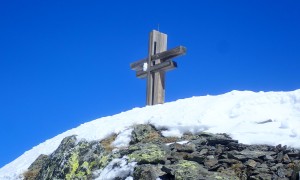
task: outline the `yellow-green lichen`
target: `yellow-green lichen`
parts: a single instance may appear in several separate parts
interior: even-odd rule
[[[70,173],[66,174],[66,180],[79,179],[83,180],[87,179],[87,175],[91,174],[91,170],[89,168],[89,163],[86,161],[79,166],[78,153],[74,152],[71,156],[69,160],[68,164],[70,168]]]
[[[185,160],[181,160],[177,165],[178,166],[181,168],[187,169],[185,168],[193,169],[194,170],[195,168],[196,170],[199,165],[195,162]]]
[[[97,162],[95,161],[93,161],[89,163],[89,169],[91,169],[91,170],[95,168],[97,166]]]
[[[69,180],[73,179],[73,178],[75,175],[75,173],[79,166],[78,155],[77,151],[76,153],[75,151],[71,156],[69,160],[68,165],[70,168],[70,173],[66,174],[66,179]]]
[[[83,142],[79,144],[79,149],[87,149],[89,145],[87,142]]]
[[[176,170],[174,174],[175,174],[175,180],[193,179],[194,178],[198,175],[199,165],[195,162],[185,160],[181,160],[176,166]]]
[[[105,167],[109,162],[109,155],[103,155],[100,160],[99,162],[100,168],[100,169]]]
[[[130,160],[131,161],[135,161],[145,163],[158,163],[159,161],[163,161],[165,158],[166,152],[163,150],[158,146],[154,144],[148,144],[148,145],[143,148],[143,149],[135,151],[131,154],[128,156]]]
[[[92,173],[91,172],[89,164],[86,160],[81,166],[81,169],[85,169],[86,171],[87,176],[88,175]]]
[[[220,176],[216,176],[213,178],[218,179],[224,179]]]
[[[72,179],[88,180],[87,179],[85,172],[79,171],[81,172],[79,172],[74,176],[76,177]]]
[[[234,175],[229,175],[217,173],[213,173],[215,174],[208,176],[209,179],[224,180],[238,180],[241,178],[239,178]]]
[[[130,151],[132,151],[141,150],[139,149],[141,148],[136,145],[132,145],[128,147],[129,152]]]

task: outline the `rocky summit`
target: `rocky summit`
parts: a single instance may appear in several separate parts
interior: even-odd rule
[[[132,179],[143,180],[155,180],[159,179],[166,180],[211,180],[216,179],[231,180],[240,179],[244,180],[248,179],[253,180],[270,179],[290,179],[295,180],[299,179],[300,163],[300,150],[280,145],[275,146],[261,145],[248,145],[242,144],[225,134],[213,134],[204,132],[196,134],[187,133],[180,137],[164,137],[160,131],[150,124],[145,125],[135,125],[131,134],[131,140],[128,146],[115,148],[112,144],[118,135],[114,134],[101,141],[94,141],[78,140],[75,135],[64,138],[58,148],[51,155],[45,155],[41,154],[31,165],[23,175],[25,180],[42,179],[64,179],[69,180],[73,179],[84,180],[92,179],[105,180],[128,180]]]

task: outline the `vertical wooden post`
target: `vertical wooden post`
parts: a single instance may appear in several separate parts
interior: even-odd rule
[[[165,95],[165,73],[164,71],[152,73],[149,70],[147,73],[147,105],[151,105],[164,103]],[[151,56],[158,53],[163,52],[167,50],[167,35],[158,31],[154,30],[150,32],[149,45],[148,64],[148,68],[155,65],[156,63],[158,64],[160,63],[160,59],[153,61],[151,60]]]
[[[151,57],[153,49],[153,32],[150,32],[149,40],[148,53],[148,57],[147,64],[148,68],[147,73],[147,87],[146,92],[147,90],[146,94],[147,93],[146,97],[147,99],[146,98],[147,105],[153,105],[153,77],[154,79],[153,75],[149,69],[152,63],[151,61]]]

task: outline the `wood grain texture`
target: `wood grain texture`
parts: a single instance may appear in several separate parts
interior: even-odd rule
[[[151,57],[156,54],[167,50],[167,35],[158,31],[154,30],[150,33],[149,44],[149,52],[147,61],[148,65],[147,74],[147,105],[152,105],[164,103],[165,93],[165,72],[161,71],[157,72],[154,72],[150,71],[151,67],[156,66],[156,65],[161,63],[160,60],[154,61],[151,60]]]
[[[185,54],[186,52],[186,48],[183,46],[178,46],[178,47],[156,54],[152,55],[151,57],[151,61],[154,61],[160,59],[162,63],[163,62],[169,59],[177,57]],[[130,68],[133,70],[139,70],[143,69],[143,64],[147,62],[148,60],[148,58],[144,58],[144,59],[139,60],[130,64]]]
[[[149,71],[154,72],[165,71],[165,72],[175,69],[177,67],[177,63],[175,61],[169,60],[167,61],[166,61],[155,66],[150,67]],[[136,72],[136,77],[139,78],[146,78],[147,76],[147,71],[140,70]]]

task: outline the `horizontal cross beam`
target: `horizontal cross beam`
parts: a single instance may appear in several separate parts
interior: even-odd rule
[[[177,67],[177,63],[171,60],[167,60],[167,61],[161,63],[154,66],[150,67],[149,68],[147,71],[139,70],[136,72],[136,77],[139,78],[146,78],[147,76],[147,72],[150,71],[152,73],[162,71],[168,71],[176,68]]]
[[[151,61],[154,61],[160,59],[162,63],[163,62],[167,60],[178,56],[183,55],[186,53],[186,48],[183,46],[179,46],[170,50],[155,54],[151,56]],[[143,69],[144,62],[145,63],[147,63],[148,59],[149,58],[145,58],[143,59],[130,64],[131,69],[134,70],[139,71]]]

